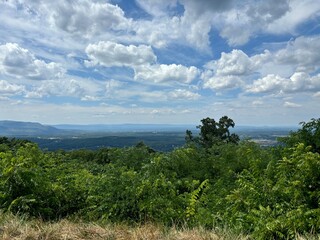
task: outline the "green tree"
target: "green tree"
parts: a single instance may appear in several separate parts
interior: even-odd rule
[[[298,130],[295,132],[291,132],[289,136],[287,137],[279,138],[279,141],[284,143],[289,147],[294,147],[297,143],[302,143],[306,146],[311,146],[311,151],[320,153],[320,118],[317,119],[313,118],[308,122],[301,122],[302,128]]]
[[[189,130],[186,131],[186,137],[185,137],[187,144],[194,142],[199,144],[205,148],[209,148],[216,144],[227,143],[232,143],[237,144],[240,140],[239,135],[232,133],[231,135],[229,128],[232,127],[232,129],[235,125],[234,121],[230,117],[224,116],[219,119],[218,123],[215,119],[207,117],[201,120],[202,125],[196,127],[201,130],[198,137],[193,137],[191,131]]]

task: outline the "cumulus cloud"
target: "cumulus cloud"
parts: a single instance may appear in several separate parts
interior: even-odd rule
[[[320,70],[320,54],[318,50],[320,47],[320,36],[310,36],[308,37],[300,37],[294,40],[290,41],[287,45],[280,49],[272,51],[266,50],[262,53],[251,56],[249,56],[241,50],[235,49],[228,53],[222,53],[219,59],[208,62],[204,67],[205,69],[201,76],[204,88],[219,89],[219,90],[240,87],[244,87],[247,93],[261,93],[280,92],[284,93],[304,91],[316,91],[319,87],[319,75],[314,75]],[[255,79],[252,84],[245,86],[246,83],[252,82]]]
[[[128,29],[131,23],[131,20],[126,18],[122,8],[107,2],[105,3],[97,1],[82,0],[80,1],[68,1],[60,0],[54,1],[46,0],[42,1],[22,0],[18,1],[12,1],[14,4],[19,6],[19,11],[23,12],[25,16],[39,21],[46,22],[53,28],[72,34],[76,34],[78,36],[90,37],[94,34],[100,34],[106,31],[120,31]]]
[[[114,67],[112,66],[121,67],[132,67],[156,62],[156,57],[151,47],[150,46],[142,45],[137,46],[131,45],[128,46],[108,41],[106,42],[102,41],[97,44],[89,44],[86,49],[86,52],[90,60],[86,62],[87,66],[98,65],[102,65],[108,67]]]
[[[320,36],[318,35],[316,36],[304,37],[299,37],[294,40],[289,42],[285,48],[280,50],[275,54],[275,58],[277,62],[281,64],[294,66],[296,69],[296,71],[317,71],[320,67],[320,51],[319,53],[320,45]]]
[[[300,92],[305,92],[310,91],[315,92],[320,90],[320,74],[314,76],[310,76],[309,74],[302,72],[296,72],[289,78],[284,78],[277,75],[270,74],[263,78],[257,80],[247,87],[247,92],[256,93],[267,93],[272,92],[277,93],[281,92],[285,93]]]
[[[60,64],[53,62],[46,63],[45,61],[38,59],[28,50],[21,47],[15,43],[7,43],[3,45],[0,45],[0,72],[5,74],[19,78],[27,78],[37,80],[43,79],[58,78],[62,77],[64,75],[65,71]]]
[[[196,93],[183,89],[176,89],[168,94],[169,96],[169,98],[174,99],[191,100],[196,100],[200,98],[200,94]]]
[[[83,1],[71,2],[71,4],[65,4],[65,1],[61,1],[57,4],[56,2],[49,7],[54,8],[48,11],[51,13],[51,22],[57,27],[67,32],[74,33],[91,35],[103,32],[107,30],[115,30],[115,31],[127,29],[130,24],[130,19],[125,18],[123,10],[117,6],[113,5],[109,3],[104,3],[81,0]]]
[[[266,93],[274,91],[278,91],[282,90],[282,87],[286,79],[274,74],[270,74],[266,76],[253,82],[253,84],[248,86],[247,88],[247,92],[254,93]]]
[[[251,75],[261,67],[265,63],[271,59],[271,55],[269,51],[264,51],[263,53],[255,55],[250,57],[241,50],[234,49],[230,53],[226,53],[222,52],[221,56],[219,59],[211,61],[204,65],[205,69],[202,74],[201,77],[204,82],[203,85],[204,88],[209,88],[218,90],[229,89],[237,88],[243,86],[247,77]]]
[[[182,25],[181,18],[176,16],[172,17],[168,17],[156,18],[150,21],[148,20],[142,20],[136,21],[134,25],[133,24],[133,29],[136,34],[135,36],[138,40],[146,42],[151,45],[157,48],[162,48],[166,47],[170,43],[176,40],[181,40],[181,42],[186,42],[186,40]]]
[[[25,97],[32,98],[38,98],[54,96],[62,96],[73,97],[84,98],[85,95],[90,96],[90,89],[87,89],[87,84],[84,84],[84,83],[74,79],[61,79],[57,80],[50,80],[44,81],[39,85],[41,86],[34,87],[34,89],[30,91],[29,90]]]
[[[178,64],[157,64],[156,62],[157,58],[150,46],[142,45],[137,46],[133,45],[128,46],[108,41],[109,42],[100,42],[97,44],[91,44],[86,48],[86,52],[90,60],[85,62],[87,66],[101,65],[107,67],[129,67],[133,69],[135,73],[134,78],[135,80],[139,80],[151,82],[177,82],[190,83],[199,75],[199,71],[195,66],[188,67]]]
[[[203,74],[202,77],[205,81],[204,80],[203,86],[204,88],[208,88],[216,90],[223,90],[232,89],[240,87],[244,84],[243,80],[240,77],[236,76],[229,75],[227,76],[216,76],[208,77]]]
[[[25,86],[21,85],[14,84],[10,83],[9,82],[4,80],[0,80],[0,92],[2,96],[5,95],[5,96],[12,95],[23,94],[21,93],[25,92]]]
[[[135,74],[134,79],[137,80],[141,80],[151,82],[174,82],[191,83],[199,74],[199,70],[195,67],[194,66],[188,67],[178,64],[172,64],[168,65],[164,64],[153,64],[155,65],[151,65],[139,66],[134,69],[135,70]]]
[[[254,64],[248,56],[247,54],[240,50],[235,49],[230,52],[231,53],[226,53],[222,52],[221,57],[221,58],[215,61],[209,62],[206,66],[207,68],[215,70],[216,75],[224,76],[231,75],[245,75],[250,73],[253,69]]]

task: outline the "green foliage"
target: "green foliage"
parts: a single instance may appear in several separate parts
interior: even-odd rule
[[[20,147],[26,145],[24,144],[31,143],[27,140],[23,140],[17,139],[14,138],[10,139],[6,137],[0,137],[0,152],[5,152],[11,150],[9,151],[14,151]]]
[[[208,186],[210,180],[206,179],[199,185],[199,187],[192,192],[190,198],[189,203],[186,210],[186,215],[187,219],[189,219],[193,217],[195,215],[196,211],[196,205],[198,201],[201,196],[200,194],[203,193],[204,189]]]
[[[310,148],[306,148],[302,143],[295,147],[290,149],[290,154],[284,157],[278,162],[270,162],[266,168],[250,168],[242,172],[237,181],[237,188],[226,198],[230,207],[228,209],[228,217],[233,225],[241,229],[247,229],[251,231],[255,239],[283,239],[294,238],[297,233],[307,233],[315,230],[319,232],[320,226],[319,204],[320,194],[320,154],[309,152]]]
[[[230,143],[238,144],[239,140],[239,136],[233,133],[231,134],[229,130],[230,127],[234,128],[235,124],[234,121],[226,116],[224,116],[219,119],[219,122],[216,122],[215,120],[208,117],[201,120],[201,125],[197,126],[200,130],[199,137],[194,138],[191,131],[187,129],[185,139],[187,144],[194,142],[199,144],[205,148],[209,148],[215,144]]]
[[[287,145],[287,147],[294,147],[297,143],[302,143],[306,146],[310,146],[312,152],[316,152],[320,153],[320,118],[317,119],[313,118],[308,122],[301,122],[302,128],[295,132],[291,132],[291,134],[287,137],[280,138],[279,140]]]
[[[218,123],[209,118],[203,119],[199,137],[194,138],[189,130],[186,137],[187,145],[167,153],[156,152],[142,142],[132,147],[120,148],[102,148],[98,150],[88,150],[84,149],[72,151],[43,152],[33,143],[14,139],[0,138],[0,210],[26,214],[51,220],[75,215],[85,220],[138,223],[151,221],[167,225],[187,224],[192,226],[199,225],[209,228],[227,226],[233,230],[249,234],[254,239],[293,239],[299,234],[320,234],[320,156],[318,152],[318,120],[303,124],[302,129],[290,135],[286,140],[287,146],[274,148],[262,148],[251,141],[240,141],[229,132],[229,128],[234,126],[233,120],[223,116]]]
[[[52,189],[48,178],[41,169],[43,154],[35,144],[28,143],[21,147],[14,152],[8,151],[4,153],[0,153],[1,162],[0,163],[1,172],[0,181],[0,204],[3,209],[18,212],[27,213],[31,215],[44,215],[50,217],[54,214],[50,206],[54,201],[51,197]]]

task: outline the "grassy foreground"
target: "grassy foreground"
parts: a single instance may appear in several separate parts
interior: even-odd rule
[[[52,223],[43,221],[39,219],[29,220],[9,214],[4,214],[0,213],[0,239],[7,240],[97,240],[101,239],[108,240],[219,240],[242,240],[251,239],[250,237],[242,235],[237,235],[222,229],[217,229],[214,231],[206,230],[202,228],[179,228],[173,227],[169,228],[153,224],[149,224],[133,227],[126,225],[113,225],[111,224],[105,225],[94,223],[87,223],[64,220]],[[297,236],[296,240],[319,239],[319,237],[311,236]]]
[[[186,228],[179,229],[174,227],[168,228],[152,224],[149,224],[133,227],[125,225],[104,225],[93,223],[74,222],[67,220],[62,220],[58,222],[51,223],[38,220],[28,220],[9,214],[0,214],[0,239],[13,240],[86,240],[100,239],[111,240],[190,240],[188,239],[197,240],[233,239],[236,240],[248,239],[246,237],[225,232],[221,230],[215,231],[217,232],[205,230],[201,228],[190,229]]]

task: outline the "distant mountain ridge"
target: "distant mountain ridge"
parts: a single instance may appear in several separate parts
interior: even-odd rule
[[[25,136],[49,136],[62,134],[62,133],[66,131],[58,129],[52,126],[43,125],[39,123],[35,122],[25,122],[15,121],[3,120],[5,121],[0,121],[0,135],[5,136],[12,136],[16,137]]]
[[[188,129],[195,129],[195,127],[191,125],[160,124],[95,124],[83,125],[71,124],[49,125],[44,125],[40,123],[36,122],[27,122],[6,120],[2,120],[0,123],[0,136],[19,137],[29,137],[46,136],[50,137],[63,136],[69,136],[73,135],[75,136],[82,135],[88,133],[101,133],[124,132],[156,132],[173,131],[182,132]]]
[[[46,125],[36,122],[27,122],[6,120],[2,120],[0,123],[0,136],[19,137],[51,137],[84,136],[88,136],[89,133],[94,135],[99,134],[103,135],[107,133],[112,134],[112,133],[157,132],[184,132],[188,129],[196,132],[199,130],[194,125],[188,124],[183,124],[179,125],[175,124],[92,124],[86,125],[70,124],[50,125]],[[258,132],[261,134],[267,134],[271,132],[277,133],[286,134],[291,130],[295,130],[295,127],[287,127],[283,126],[275,127],[262,126],[258,127],[252,126],[238,126],[230,130],[240,135],[240,136],[247,135],[252,137]]]
[[[35,122],[0,121],[0,136],[20,138],[30,140],[37,143],[40,148],[50,150],[59,150],[57,149],[70,150],[83,148],[92,149],[98,149],[102,147],[119,147],[132,146],[142,141],[152,148],[161,151],[170,151],[185,144],[185,131],[188,129],[192,131],[196,137],[200,130],[191,125],[159,124],[108,124],[76,125],[71,124],[57,125],[45,125]],[[257,143],[262,146],[272,146],[277,144],[277,138],[288,135],[291,130],[295,130],[297,127],[286,127],[282,126],[276,127],[260,126],[236,126],[232,131],[240,136],[240,139],[249,139]]]

